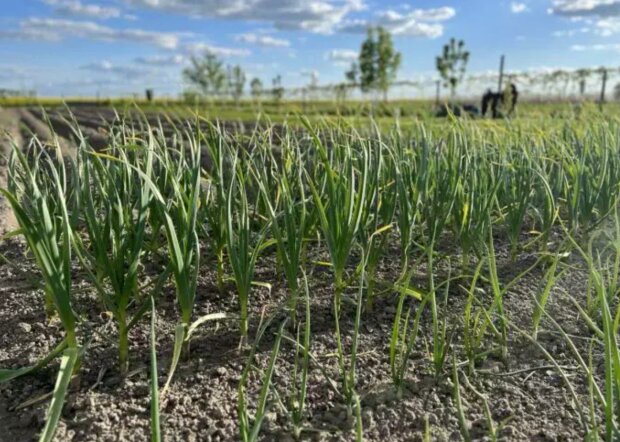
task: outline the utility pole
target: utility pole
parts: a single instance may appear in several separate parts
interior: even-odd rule
[[[505,56],[501,54],[500,63],[499,73],[498,90],[498,94],[501,94],[502,92],[503,80],[504,72]]]

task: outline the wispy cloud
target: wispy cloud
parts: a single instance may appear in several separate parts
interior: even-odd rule
[[[442,36],[444,32],[444,22],[452,18],[457,14],[453,7],[442,7],[431,9],[416,9],[403,13],[392,10],[379,11],[375,15],[375,19],[371,21],[361,19],[348,21],[342,24],[339,28],[340,32],[357,33],[361,33],[366,31],[369,26],[376,25],[382,26],[395,35],[402,36],[436,38]]]
[[[195,42],[184,45],[183,50],[187,53],[193,54],[206,53],[210,53],[218,56],[225,57],[245,57],[250,55],[251,51],[247,49],[243,48],[235,48],[225,47],[203,42]]]
[[[268,35],[264,35],[255,33],[246,33],[235,36],[236,41],[255,45],[259,46],[270,47],[290,47],[290,41],[283,39],[273,37]]]
[[[582,28],[566,30],[562,30],[553,32],[552,35],[555,37],[572,37],[579,34],[587,33],[591,31],[591,29],[587,27],[582,27]]]
[[[524,3],[520,2],[511,2],[510,9],[511,7],[511,12],[514,14],[520,14],[528,11],[529,10],[528,6]]]
[[[100,73],[114,74],[124,78],[133,78],[137,76],[143,76],[153,72],[143,68],[132,65],[117,65],[105,60],[103,61],[95,62],[83,65],[79,69]]]
[[[70,38],[80,38],[111,42],[131,42],[148,44],[167,49],[176,49],[179,45],[182,33],[158,32],[130,28],[126,29],[116,29],[90,21],[78,21],[65,19],[45,18],[29,18],[20,22],[19,28],[15,30],[0,30],[0,39],[11,39],[45,41],[60,41]]]
[[[620,16],[620,0],[552,0],[552,6],[549,10],[549,13],[569,17],[583,17],[587,16],[610,17]]]
[[[608,37],[620,33],[620,0],[552,0],[552,7],[548,9],[549,14],[568,18],[574,22],[582,22],[587,25],[576,31],[572,30],[566,31],[568,36],[572,32],[592,33],[599,36]]]
[[[312,1],[302,0],[206,0],[202,1],[192,0],[124,0],[128,5],[178,13],[193,17],[206,17],[239,20],[248,20],[272,24],[277,29],[305,30],[310,32],[329,33],[351,13],[363,10],[366,6],[362,0],[316,0]]]
[[[124,15],[122,11],[118,8],[83,3],[79,0],[43,0],[44,3],[52,7],[57,14],[74,17],[75,16],[80,16],[98,19],[127,18],[132,20],[133,16],[129,15]]]
[[[134,62],[141,65],[153,66],[166,67],[175,67],[183,64],[187,62],[187,57],[183,55],[179,54],[173,54],[175,55],[165,56],[139,57],[135,58]]]
[[[357,61],[358,57],[358,53],[356,51],[347,49],[333,49],[325,54],[325,59],[329,60],[335,65],[341,67],[349,67],[353,62]]]
[[[602,44],[584,45],[580,45],[576,44],[571,46],[571,50],[579,52],[588,51],[609,51],[620,52],[620,44]]]

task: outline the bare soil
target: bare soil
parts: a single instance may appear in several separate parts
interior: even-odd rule
[[[461,440],[449,364],[443,377],[436,380],[429,358],[430,318],[425,314],[421,334],[408,370],[407,383],[402,399],[397,399],[389,375],[388,345],[397,300],[391,296],[378,300],[374,310],[363,315],[358,365],[358,389],[362,398],[365,440],[421,440],[428,421],[434,440]],[[91,339],[77,382],[68,396],[56,441],[149,440],[148,320],[131,334],[132,374],[122,383],[115,365],[115,329],[85,283],[76,280],[75,290],[79,293],[78,309],[89,328],[83,330],[84,340]],[[582,441],[584,433],[576,407],[560,374],[537,347],[513,332],[507,362],[490,356],[468,380],[488,401],[496,423],[504,422],[501,440]],[[190,359],[182,361],[171,389],[162,406],[162,424],[165,440],[237,440],[237,388],[247,352],[238,350],[239,334],[234,322],[205,328],[192,342]],[[48,322],[42,307],[42,295],[36,270],[18,242],[0,248],[17,265],[0,265],[0,365],[15,368],[28,365],[50,352],[63,336],[58,324]],[[304,440],[353,440],[352,419],[321,370],[338,386],[339,378],[335,357],[334,322],[331,310],[333,290],[328,273],[319,272],[311,279],[312,307],[312,351],[322,369],[313,363],[309,379],[307,412],[308,428]],[[34,440],[43,425],[46,405],[56,377],[57,363],[38,373],[0,385],[0,441]],[[548,309],[569,334],[583,338],[573,340],[586,355],[589,333],[579,322],[560,288],[576,293],[584,291],[584,281],[575,274],[554,291]],[[539,341],[568,375],[582,408],[588,403],[588,388],[565,341],[545,322]],[[161,301],[157,320],[160,385],[164,383],[169,363],[174,325],[177,320],[173,290],[169,287]],[[222,296],[215,287],[213,266],[207,266],[202,270],[195,316],[221,311],[236,312],[234,287],[229,287]],[[529,329],[533,307],[531,300],[540,274],[521,281],[506,297],[506,309],[511,320],[523,329]],[[271,259],[265,258],[257,274],[258,280],[274,284],[270,294],[266,289],[256,289],[252,301],[254,318],[284,300],[285,288],[281,277],[274,273]],[[470,431],[476,440],[483,440],[488,431],[481,398],[461,382],[461,392]],[[451,290],[447,309],[442,312],[454,326],[453,350],[457,361],[463,360],[460,338],[464,296],[462,290]],[[278,393],[285,398],[292,381],[294,347],[285,342],[278,359],[274,381]],[[273,405],[264,429],[264,440],[292,440],[286,415]],[[260,345],[257,362],[264,365],[271,351],[272,336]],[[354,310],[350,305],[343,313],[343,329],[349,332],[346,341],[349,345]],[[384,279],[396,276],[391,268],[381,269]],[[251,391],[254,395],[260,387],[260,380],[254,376]]]

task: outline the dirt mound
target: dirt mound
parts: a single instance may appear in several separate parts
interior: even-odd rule
[[[20,117],[18,111],[11,109],[0,109],[0,188],[7,188],[7,163],[9,154],[13,143],[21,147],[22,143],[22,139],[20,131]],[[16,219],[5,198],[0,195],[0,236],[1,236],[17,227]]]

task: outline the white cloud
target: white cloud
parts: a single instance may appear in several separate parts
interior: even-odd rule
[[[549,9],[549,13],[568,18],[572,21],[585,23],[587,25],[579,30],[573,30],[565,31],[566,35],[573,35],[579,32],[589,32],[600,36],[607,37],[620,33],[620,0],[552,0],[553,7]],[[561,31],[555,34],[563,34]]]
[[[78,0],[43,0],[45,4],[52,6],[55,12],[67,16],[84,16],[99,19],[105,19],[118,18],[122,17],[122,13],[120,9],[113,7],[108,7],[91,4],[85,4]]]
[[[179,54],[167,56],[138,57],[134,59],[137,64],[151,66],[159,66],[163,67],[176,66],[181,65],[187,62],[187,58],[183,55]]]
[[[179,46],[181,34],[177,33],[157,32],[134,29],[118,29],[105,26],[89,21],[79,21],[63,19],[43,18],[28,18],[20,23],[19,30],[0,30],[0,39],[12,39],[46,41],[60,41],[70,38],[81,38],[111,42],[135,42],[148,44],[167,49],[175,49]]]
[[[208,0],[124,0],[126,4],[137,7],[143,7],[182,14],[194,17],[207,17],[240,20],[248,20],[269,23],[278,29],[308,30],[312,32],[329,33],[351,13],[365,9],[365,5],[362,0]]]
[[[452,7],[442,7],[433,9],[415,9],[403,14],[393,10],[380,11],[376,15],[376,19],[372,22],[365,20],[353,20],[345,22],[338,29],[343,32],[356,33],[365,32],[368,27],[372,25],[378,25],[382,26],[395,35],[418,37],[436,38],[443,35],[444,29],[442,22],[446,21],[455,16],[456,12]]]
[[[511,8],[511,12],[515,14],[518,14],[526,12],[529,10],[526,4],[525,3],[517,2],[512,2],[510,6]]]
[[[235,40],[237,41],[260,46],[271,47],[290,47],[290,43],[288,40],[272,37],[268,35],[261,35],[254,33],[246,33],[235,36]]]
[[[333,49],[326,54],[326,58],[329,60],[339,62],[355,62],[358,58],[358,52],[353,50],[345,49]]]
[[[552,0],[552,6],[549,10],[550,13],[562,16],[571,17],[575,17],[594,16],[603,17],[620,16],[620,0]]]
[[[616,34],[620,32],[620,18],[613,17],[609,17],[598,20],[594,23],[594,27],[593,32],[601,36],[607,37]]]
[[[593,45],[575,45],[571,46],[571,50],[580,52],[587,51],[611,51],[620,52],[620,44],[595,44]]]
[[[578,29],[564,30],[556,31],[551,34],[555,37],[570,37],[574,36],[578,34],[591,32],[591,29],[587,27],[583,27]]]
[[[358,58],[358,54],[356,51],[347,49],[334,49],[330,51],[325,53],[325,59],[332,62],[332,64],[338,67],[345,68],[349,68],[352,63],[356,62]]]
[[[108,61],[102,61],[91,63],[81,66],[80,69],[100,73],[114,74],[124,78],[133,78],[150,74],[153,72],[140,67],[129,65],[116,65]]]
[[[218,56],[225,57],[244,57],[249,55],[252,53],[248,49],[244,49],[224,47],[208,44],[210,43],[199,42],[195,43],[188,43],[184,48],[186,52],[193,53],[210,53]]]

